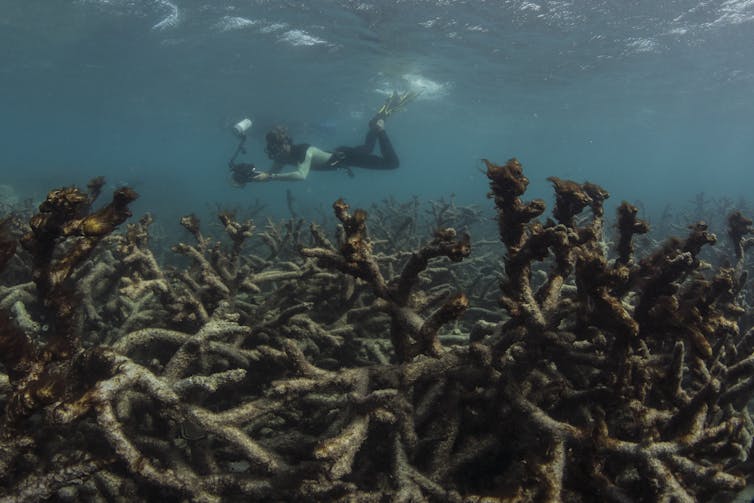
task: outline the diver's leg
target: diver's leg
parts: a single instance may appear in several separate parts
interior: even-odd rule
[[[377,132],[377,138],[379,142],[380,150],[384,163],[384,167],[377,169],[395,169],[399,167],[400,163],[399,159],[385,130],[384,129]]]
[[[374,149],[377,139],[377,131],[373,128],[371,126],[365,136],[364,144],[353,148],[355,150],[361,153],[366,154],[370,154]]]
[[[379,142],[380,148],[381,156],[375,155],[370,153],[364,149],[364,145],[357,147],[350,148],[346,147],[340,147],[336,150],[343,154],[339,165],[379,170],[391,170],[399,167],[399,160],[385,131],[382,130],[374,133],[375,139]]]

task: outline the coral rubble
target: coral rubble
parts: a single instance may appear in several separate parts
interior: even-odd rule
[[[751,481],[754,426],[748,406],[754,395],[754,328],[750,325],[746,254],[753,244],[751,221],[738,212],[729,216],[730,258],[711,265],[702,256],[718,240],[703,221],[690,226],[686,238],[671,238],[651,251],[637,247],[634,238],[650,230],[633,204],[618,206],[615,250],[607,245],[604,204],[609,193],[597,185],[549,177],[556,195],[552,218],[542,221],[544,200],[523,201],[528,184],[522,165],[514,158],[501,166],[485,160],[500,240],[472,241],[467,230],[482,214],[446,201],[433,202],[425,234],[416,199],[402,206],[390,199],[368,213],[337,200],[332,208],[339,227],[333,240],[315,223],[306,235],[303,219],[267,223],[263,231],[229,212],[220,211],[221,236],[207,234],[194,214],[180,220],[190,240],[174,244],[172,264],[158,262],[150,240],[151,218],[148,214],[119,233],[136,193],[120,188],[106,207],[91,209],[104,181],[93,179],[87,194],[71,187],[52,191],[20,235],[8,219],[0,229],[0,381],[0,501],[125,501],[163,499],[174,501],[607,501],[725,501]]]

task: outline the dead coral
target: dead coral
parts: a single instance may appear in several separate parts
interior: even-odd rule
[[[111,203],[94,212],[88,212],[93,200],[74,187],[51,191],[30,222],[30,231],[21,238],[21,244],[33,257],[33,276],[42,305],[48,309],[53,321],[48,342],[38,350],[24,333],[7,329],[1,344],[8,349],[3,356],[6,367],[23,371],[12,380],[14,390],[5,413],[11,421],[27,416],[36,409],[58,400],[71,387],[67,380],[72,371],[73,359],[81,349],[77,324],[78,303],[76,294],[66,282],[73,270],[87,258],[102,238],[131,215],[127,205],[138,196],[128,188],[116,190]]]
[[[243,245],[253,234],[255,228],[250,219],[242,223],[236,221],[232,213],[223,212],[218,216],[232,245],[228,250],[221,241],[215,241],[202,235],[198,218],[193,215],[181,218],[181,223],[195,238],[196,244],[180,243],[172,247],[173,251],[189,258],[193,266],[181,271],[175,271],[173,275],[179,285],[181,303],[195,306],[199,322],[205,322],[224,299],[234,301],[241,292],[259,292],[258,282],[275,279],[254,275],[259,267],[241,253]]]
[[[753,424],[745,404],[754,396],[754,329],[740,320],[746,261],[739,267],[710,267],[701,256],[717,239],[704,224],[693,225],[685,239],[672,239],[635,259],[632,238],[647,227],[626,204],[619,211],[617,250],[609,250],[603,239],[605,190],[596,185],[551,178],[557,198],[553,218],[540,223],[545,203],[522,201],[528,182],[518,160],[501,166],[485,161],[505,253],[495,253],[493,240],[481,240],[485,253],[471,254],[471,238],[450,228],[433,229],[422,239],[418,205],[389,202],[367,214],[338,200],[333,209],[340,226],[333,242],[314,224],[305,243],[300,220],[266,226],[267,239],[254,235],[254,225],[221,213],[225,235],[218,239],[203,233],[197,218],[184,219],[194,241],[176,246],[187,267],[162,266],[150,251],[150,217],[130,225],[124,235],[101,240],[89,264],[74,264],[68,282],[93,291],[80,297],[85,318],[99,317],[71,362],[46,368],[70,379],[64,391],[49,388],[54,399],[4,430],[0,442],[0,497],[13,501],[45,498],[126,501],[162,498],[201,501],[289,500],[294,501],[723,501],[750,478]],[[19,379],[40,354],[34,337],[3,318],[0,327],[6,379],[0,378],[0,403],[9,409]],[[462,221],[467,214],[441,201],[433,206],[430,222]],[[730,227],[744,241],[748,226],[739,218]],[[497,278],[504,312],[490,302]],[[467,321],[469,312],[485,314],[485,320]],[[34,308],[25,327],[41,321]],[[72,235],[58,243],[64,249],[76,242]],[[257,254],[258,246],[272,250],[266,258]],[[457,285],[473,286],[464,295]]]
[[[338,249],[328,243],[323,247],[301,249],[304,256],[317,258],[323,266],[337,269],[370,284],[376,296],[386,303],[380,308],[389,313],[391,318],[391,338],[398,361],[408,361],[417,354],[428,354],[437,356],[440,346],[436,333],[440,326],[460,316],[469,304],[462,294],[448,300],[446,304],[426,319],[422,318],[412,304],[411,294],[420,274],[427,266],[431,259],[444,256],[455,262],[460,261],[470,253],[470,239],[467,234],[457,241],[455,229],[439,229],[433,239],[410,257],[399,276],[390,280],[385,279],[372,252],[372,244],[367,235],[366,226],[366,211],[357,209],[352,215],[345,201],[340,200],[333,204],[336,216],[344,226]]]
[[[617,261],[613,265],[594,242],[600,211],[595,211],[587,229],[571,229],[574,214],[590,203],[578,184],[554,180],[558,199],[556,216],[568,229],[529,223],[531,214],[539,211],[517,200],[526,184],[518,163],[513,160],[501,168],[488,162],[488,173],[498,209],[507,223],[500,230],[508,249],[505,305],[512,317],[496,346],[495,366],[504,378],[504,394],[523,422],[513,427],[536,435],[521,445],[541,445],[541,450],[522,451],[528,479],[540,481],[538,487],[524,485],[518,489],[533,498],[552,500],[599,493],[614,501],[645,500],[708,501],[712,495],[741,488],[746,483],[740,462],[751,448],[751,422],[743,399],[730,408],[732,390],[747,386],[747,379],[729,382],[723,376],[751,356],[732,351],[743,337],[734,319],[741,313],[733,303],[732,290],[735,283],[729,271],[723,270],[708,280],[698,274],[700,248],[716,242],[703,223],[693,226],[686,240],[674,240],[630,269],[631,235],[647,228],[625,204],[619,211],[620,246]],[[550,274],[561,274],[563,250],[572,250],[576,258],[575,279],[578,295],[549,312],[530,292],[530,263],[552,253],[556,259]],[[741,446],[732,457],[715,447],[723,444]],[[651,487],[640,481],[653,480]]]
[[[59,402],[69,400],[90,384],[89,379],[97,379],[100,374],[96,364],[91,365],[93,353],[81,347],[76,319],[78,308],[75,292],[67,282],[75,268],[89,256],[97,244],[129,216],[128,204],[136,198],[136,194],[128,188],[115,190],[112,202],[99,210],[90,213],[90,207],[102,182],[95,179],[90,186],[94,196],[86,196],[73,187],[51,191],[30,222],[30,231],[22,237],[21,244],[33,257],[33,276],[41,303],[48,310],[53,321],[46,343],[40,346],[16,326],[3,311],[0,320],[0,354],[9,378],[10,390],[5,406],[1,441],[8,466],[20,455],[19,449],[28,448],[33,441],[18,442],[13,439],[15,431],[23,428],[21,422],[35,412]],[[100,467],[99,463],[80,465],[64,463],[58,473],[39,478],[31,477],[20,483],[17,489],[20,495],[32,491],[26,497],[48,496],[68,481],[82,475],[86,475]]]
[[[3,270],[10,259],[12,258],[15,253],[17,242],[10,233],[9,224],[9,218],[0,221],[0,270]]]
[[[632,243],[634,234],[643,234],[649,231],[649,227],[647,223],[637,218],[638,209],[634,206],[624,201],[618,209],[618,219],[617,226],[619,230],[620,239],[617,246],[618,256],[617,261],[621,264],[628,264],[634,251]]]

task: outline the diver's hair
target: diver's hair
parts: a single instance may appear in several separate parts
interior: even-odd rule
[[[269,157],[275,159],[281,152],[284,144],[292,145],[293,141],[286,128],[282,126],[276,126],[266,134],[266,144],[265,151]]]

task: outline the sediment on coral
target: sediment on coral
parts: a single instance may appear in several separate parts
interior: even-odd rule
[[[53,191],[26,224],[8,220],[0,229],[0,401],[0,501],[36,501],[48,498],[81,501],[187,500],[204,501],[725,501],[751,481],[754,426],[748,406],[754,395],[754,331],[748,303],[752,224],[743,213],[730,213],[727,241],[718,240],[704,222],[693,223],[684,236],[648,248],[637,240],[651,231],[635,204],[620,204],[613,229],[606,222],[607,191],[595,184],[550,177],[555,196],[552,217],[543,220],[545,201],[524,199],[529,181],[520,162],[513,159],[501,165],[485,160],[498,236],[484,233],[485,211],[458,205],[454,199],[433,201],[425,211],[417,198],[402,204],[389,198],[365,211],[336,200],[331,222],[308,223],[299,217],[260,226],[232,211],[218,210],[219,234],[194,214],[180,219],[187,239],[174,243],[170,265],[159,259],[153,241],[155,223],[149,214],[126,224],[134,193],[122,188],[100,211],[91,208],[105,181],[95,178],[85,193],[73,187]]]

